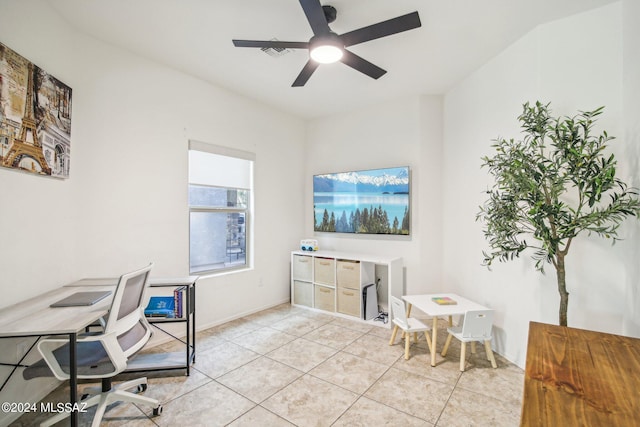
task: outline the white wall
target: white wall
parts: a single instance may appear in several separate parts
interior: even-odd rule
[[[633,0],[623,0],[623,7],[623,86],[624,154],[629,166],[626,176],[629,183],[640,189],[640,114],[640,2]],[[640,225],[637,223],[628,225],[627,239],[635,243],[626,246],[622,258],[622,262],[627,273],[624,284],[624,308],[622,334],[631,336],[640,337],[640,262],[640,244],[636,243],[640,240]]]
[[[442,99],[438,96],[416,96],[394,100],[351,113],[341,114],[313,120],[308,125],[307,170],[305,181],[305,236],[318,239],[320,249],[402,257],[405,269],[405,293],[414,293],[437,289],[440,285],[441,257],[440,253],[442,212],[440,203],[441,193],[440,179],[441,161]],[[337,233],[313,233],[313,220],[312,175],[317,174],[409,165],[411,172],[411,236],[358,235]]]
[[[114,276],[154,261],[153,276],[188,275],[187,140],[191,139],[223,145],[255,153],[255,270],[199,280],[197,306],[199,327],[211,325],[289,300],[289,251],[296,246],[303,232],[303,178],[305,125],[303,121],[74,32],[45,3],[38,1],[3,0],[0,4],[0,41],[68,84],[73,89],[71,179],[55,180],[0,168],[0,285],[3,307],[83,277]],[[24,401],[41,396],[42,387],[36,382],[22,383],[20,372],[1,393],[5,401]],[[8,362],[16,358],[15,349],[0,353],[0,360]],[[5,368],[0,368],[0,378],[4,379]]]
[[[507,263],[496,263],[490,272],[481,266],[482,250],[487,248],[480,223],[475,222],[475,216],[485,199],[484,191],[490,184],[487,171],[480,168],[482,155],[491,155],[490,141],[498,137],[520,138],[517,118],[525,101],[551,102],[554,114],[573,115],[578,111],[607,106],[597,128],[619,137],[610,144],[618,159],[618,177],[638,186],[638,131],[624,127],[623,117],[637,123],[637,114],[623,116],[623,75],[627,77],[625,85],[635,84],[634,100],[628,99],[637,108],[638,49],[626,44],[624,53],[634,64],[623,65],[623,22],[625,30],[638,24],[638,14],[623,19],[621,2],[613,4],[541,26],[525,36],[464,80],[445,96],[443,189],[444,199],[444,281],[453,289],[496,310],[496,346],[499,352],[520,365],[524,365],[528,324],[531,320],[557,324],[559,303],[554,268],[548,265],[546,276],[538,273],[529,257]],[[637,256],[640,245],[637,220],[629,219],[619,232],[625,240],[611,247],[610,242],[594,237],[582,236],[576,239],[567,258],[567,283],[570,296],[568,317],[570,326],[622,334],[638,333],[637,305],[638,297],[638,279]],[[631,307],[630,296],[635,298],[636,305]]]

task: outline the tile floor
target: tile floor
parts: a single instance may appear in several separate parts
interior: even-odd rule
[[[391,330],[344,319],[284,304],[198,333],[196,362],[189,377],[178,371],[149,374],[147,395],[159,399],[164,407],[163,415],[151,417],[151,408],[119,403],[111,406],[101,425],[108,426],[319,426],[518,426],[519,422],[524,375],[522,370],[496,354],[498,369],[492,369],[481,345],[467,359],[467,371],[459,372],[459,342],[454,339],[446,359],[437,354],[437,367],[429,367],[429,352],[424,337],[411,347],[411,358],[405,361],[403,347],[398,337],[395,346],[388,346]],[[26,414],[11,426],[33,426],[46,417],[42,414]],[[68,387],[64,384],[48,396],[45,401],[67,401]],[[80,425],[90,425],[93,410],[80,417]],[[443,322],[438,341],[440,350],[447,334]],[[171,343],[149,351],[173,350],[180,349]]]

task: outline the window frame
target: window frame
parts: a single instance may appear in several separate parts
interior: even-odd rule
[[[187,200],[189,219],[188,239],[189,245],[188,267],[190,275],[207,276],[219,275],[251,269],[253,268],[253,258],[252,254],[253,242],[253,217],[254,195],[254,182],[253,171],[255,164],[255,154],[243,151],[196,141],[190,140],[188,151],[199,151],[227,157],[250,161],[249,172],[249,188],[232,187],[221,185],[216,185],[197,183],[192,183],[188,177],[187,182]],[[244,214],[245,258],[244,264],[226,265],[226,256],[224,267],[212,269],[193,271],[191,263],[191,232],[192,228],[191,219],[192,213],[198,213],[196,212],[230,214],[235,213]],[[216,188],[231,190],[240,190],[247,191],[248,195],[245,207],[222,207],[191,205],[189,201],[189,191],[192,185],[196,186]],[[229,232],[228,225],[225,231]],[[190,170],[190,164],[186,169]]]

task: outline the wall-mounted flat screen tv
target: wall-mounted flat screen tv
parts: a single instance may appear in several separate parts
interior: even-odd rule
[[[410,175],[409,167],[394,167],[390,168],[313,175],[314,230],[320,232],[410,235]]]

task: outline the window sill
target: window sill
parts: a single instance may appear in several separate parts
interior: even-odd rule
[[[254,268],[249,266],[244,267],[231,269],[226,269],[223,271],[208,271],[200,273],[191,273],[191,275],[195,275],[201,279],[205,279],[230,275],[241,273],[254,270]]]

